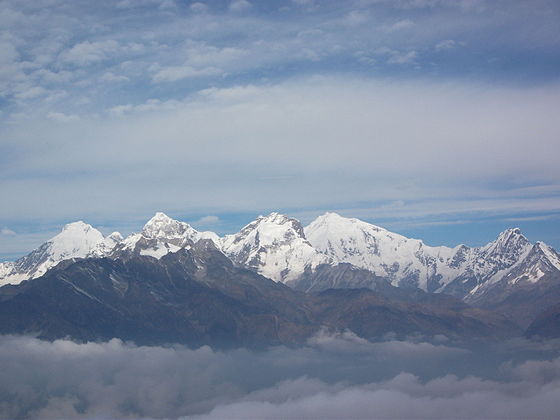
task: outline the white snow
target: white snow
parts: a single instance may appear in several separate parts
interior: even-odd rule
[[[73,258],[84,258],[92,256],[95,250],[98,250],[105,239],[101,233],[90,225],[80,221],[65,225],[61,232],[52,238],[30,254],[13,263],[8,263],[7,267],[0,271],[0,285],[11,284],[18,284],[25,280],[37,278],[46,273],[46,271],[55,266],[62,261]]]
[[[313,248],[305,238],[302,227],[297,220],[288,217],[277,213],[272,213],[265,217],[261,217],[244,227],[238,234],[228,235],[222,240],[222,249],[225,254],[238,263],[254,269],[264,276],[274,280],[289,283],[304,273],[306,268],[314,269],[318,264],[329,263],[330,259]]]
[[[357,219],[343,217],[335,213],[327,213],[317,218],[305,228],[295,219],[276,213],[260,217],[247,225],[237,233],[220,238],[215,232],[199,232],[188,224],[173,219],[159,211],[145,225],[140,233],[133,234],[124,239],[120,233],[115,232],[105,237],[97,230],[82,221],[66,225],[60,233],[27,256],[15,262],[0,263],[0,284],[17,284],[24,280],[38,277],[63,260],[73,258],[104,257],[118,258],[121,252],[136,252],[159,259],[168,254],[190,246],[202,239],[209,239],[235,262],[276,281],[287,283],[295,282],[307,270],[314,271],[319,264],[348,263],[389,279],[396,287],[406,282],[423,289],[441,291],[452,281],[465,275],[476,278],[477,284],[470,293],[481,293],[492,284],[505,279],[509,282],[517,282],[521,277],[535,283],[550,269],[560,270],[560,255],[546,244],[538,243],[533,247],[518,229],[509,229],[501,233],[496,240],[480,248],[471,248],[461,245],[454,248],[428,246],[420,240],[408,238]],[[539,251],[535,257],[533,249]]]
[[[221,238],[213,232],[199,232],[187,223],[178,221],[161,212],[157,212],[144,226],[140,233],[133,234],[123,240],[120,246],[116,248],[116,252],[123,251],[134,252],[138,252],[142,255],[147,255],[159,259],[171,252],[176,252],[180,249],[188,247],[202,239],[209,239],[213,241],[219,249]]]
[[[172,244],[162,243],[158,243],[158,245],[154,247],[140,250],[140,254],[143,255],[150,256],[157,259],[161,259],[161,258],[169,253],[174,253],[181,249],[181,247],[176,246]]]
[[[531,245],[518,229],[509,229],[501,234],[496,240],[480,248],[471,248],[460,245],[454,248],[444,247],[431,247],[416,239],[410,239],[357,219],[346,218],[334,213],[327,213],[316,219],[305,228],[305,236],[314,247],[337,262],[346,262],[373,272],[380,276],[389,278],[396,287],[405,279],[410,279],[419,287],[427,291],[430,279],[441,285],[436,291],[442,291],[446,285],[465,273],[471,273],[481,282],[492,281],[503,278],[517,263],[524,259],[531,249]]]
[[[411,239],[357,219],[343,217],[335,213],[327,213],[316,219],[305,228],[305,235],[309,242],[318,250],[338,262],[345,262],[371,271],[380,276],[389,278],[394,285],[398,285],[399,280],[409,276],[417,277],[419,287],[426,289],[428,278],[436,272],[440,272],[445,269],[450,275],[460,270],[454,270],[446,264],[455,254],[456,249],[444,247],[428,247],[421,240]]]
[[[556,251],[546,244],[542,242],[538,241],[536,245],[540,248],[541,251],[550,263],[554,267],[559,270],[560,270],[560,256]]]

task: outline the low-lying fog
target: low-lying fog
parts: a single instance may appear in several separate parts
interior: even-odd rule
[[[311,418],[558,418],[560,414],[560,341],[529,341],[520,339],[483,347],[467,346],[449,342],[443,337],[412,337],[406,341],[398,341],[390,336],[379,342],[368,342],[350,332],[330,333],[324,331],[314,337],[302,348],[273,347],[265,351],[246,350],[218,351],[205,347],[193,350],[182,346],[141,347],[115,339],[108,342],[80,344],[65,340],[47,342],[30,337],[0,336],[0,418],[139,418]]]

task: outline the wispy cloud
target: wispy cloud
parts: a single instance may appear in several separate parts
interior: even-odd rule
[[[207,215],[209,216],[204,216],[199,219],[195,222],[194,223],[201,225],[212,225],[218,223],[220,220],[218,216],[212,215]]]
[[[4,228],[0,229],[0,235],[11,236],[15,236],[16,234],[17,233],[12,230],[7,228]]]

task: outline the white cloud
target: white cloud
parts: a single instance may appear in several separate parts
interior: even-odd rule
[[[93,214],[116,218],[115,208],[128,216],[132,210],[144,214],[164,208],[185,213],[216,214],[221,211],[258,211],[288,208],[335,209],[331,198],[336,195],[338,203],[372,203],[362,212],[351,205],[356,217],[413,217],[459,213],[512,215],[514,211],[558,211],[560,204],[557,191],[560,174],[556,160],[558,121],[549,117],[549,110],[559,108],[559,87],[517,89],[486,85],[419,82],[374,81],[344,76],[333,78],[303,78],[281,83],[208,89],[179,101],[158,99],[115,106],[109,113],[123,116],[119,119],[85,118],[73,124],[38,126],[22,124],[11,128],[4,147],[32,147],[35,152],[22,155],[4,165],[3,169],[26,177],[3,177],[3,201],[0,217],[32,217],[35,201],[45,202],[45,214],[62,218]],[[515,174],[516,186],[498,191],[487,186],[488,181]],[[524,185],[535,185],[534,178],[553,186],[545,189],[519,190]],[[71,203],[61,203],[56,197],[68,193],[78,198]],[[59,182],[62,169],[81,174]],[[525,153],[528,135],[532,140],[532,154]],[[383,204],[398,201],[407,205],[388,208]],[[85,192],[93,190],[99,192],[96,199]],[[39,170],[41,178],[28,176]],[[96,144],[84,154],[84,146]],[[196,197],[196,204],[183,197]],[[46,143],[31,142],[38,137]]]
[[[557,403],[560,392],[560,359],[537,360],[544,355],[550,355],[549,342],[529,343],[535,359],[511,363],[512,353],[508,343],[481,349],[475,354],[456,348],[423,342],[397,341],[370,343],[350,333],[340,333],[329,337],[325,333],[310,346],[299,348],[274,347],[255,352],[245,349],[217,351],[206,346],[195,350],[178,345],[162,347],[138,346],[115,339],[105,342],[74,343],[68,340],[42,341],[29,337],[0,336],[0,417],[5,418],[178,418],[184,416],[192,419],[229,418],[474,418],[553,418],[557,412]],[[466,370],[470,375],[455,373]]]
[[[356,26],[361,25],[365,23],[369,20],[369,18],[368,14],[362,11],[354,10],[348,13],[343,19],[344,24],[351,26]]]
[[[396,22],[388,27],[387,30],[389,32],[394,32],[413,27],[415,25],[413,21],[409,19],[404,19]]]
[[[109,72],[105,72],[101,77],[101,80],[107,82],[126,82],[131,80],[127,77],[122,75],[118,75],[112,72],[108,71]]]
[[[205,3],[199,2],[194,2],[189,6],[190,10],[196,13],[204,13],[208,11],[208,7]]]
[[[214,76],[223,74],[223,71],[215,67],[195,68],[189,65],[183,66],[175,66],[165,67],[157,71],[153,76],[153,80],[156,82],[173,82],[189,78],[204,77]]]
[[[229,10],[236,12],[240,12],[248,9],[251,8],[251,4],[249,1],[245,0],[232,0],[229,6]]]
[[[202,217],[195,222],[196,224],[207,225],[212,225],[217,223],[220,221],[219,217],[218,217],[214,215],[210,215]]]
[[[109,109],[109,113],[115,116],[122,116],[126,114],[134,113],[170,111],[176,109],[180,106],[180,102],[172,100],[166,101],[162,101],[158,99],[150,99],[144,103],[135,105],[131,104],[119,105],[113,107]]]
[[[79,66],[85,66],[106,60],[111,55],[115,53],[119,50],[119,43],[114,40],[108,40],[104,41],[93,41],[95,42],[86,41],[75,45],[61,53],[60,60],[64,63]]]
[[[416,59],[418,58],[418,53],[415,51],[401,52],[397,51],[393,51],[389,56],[387,60],[388,64],[396,64],[400,65],[411,64],[416,63]]]
[[[62,123],[77,121],[81,118],[78,117],[80,116],[67,114],[60,112],[50,112],[47,116],[48,118],[58,122],[64,122]]]
[[[2,228],[1,230],[0,228],[0,234],[6,236],[15,236],[16,234],[16,232],[10,229],[6,228]]]
[[[442,51],[449,50],[455,48],[456,44],[457,43],[453,40],[443,40],[436,44],[435,49],[437,51]]]

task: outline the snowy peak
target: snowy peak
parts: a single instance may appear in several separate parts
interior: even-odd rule
[[[326,213],[317,217],[309,226],[317,226],[328,227],[358,225],[362,227],[366,227],[374,230],[387,232],[387,230],[378,226],[371,224],[355,218],[350,218],[344,217],[334,212],[326,212]]]
[[[521,232],[520,228],[511,228],[513,229],[508,229],[499,234],[498,238],[496,240],[481,248],[481,253],[487,256],[496,255],[512,261],[518,259],[531,245],[525,236]]]
[[[121,242],[120,246],[116,247],[112,255],[114,257],[118,257],[121,252],[137,252],[142,255],[150,256],[158,259],[171,252],[175,252],[182,248],[194,245],[198,241],[202,239],[211,239],[218,247],[220,243],[220,238],[213,232],[199,232],[187,223],[175,220],[161,212],[157,212],[144,226],[141,233],[132,235],[128,237]]]
[[[538,242],[531,247],[530,251],[527,255],[504,279],[511,284],[515,284],[523,280],[534,283],[547,274],[555,272],[560,272],[560,256],[554,249],[542,242]]]
[[[328,213],[317,218],[305,228],[305,234],[310,243],[319,251],[338,262],[344,262],[370,271],[381,277],[387,278],[394,285],[409,285],[427,290],[431,287],[439,287],[439,285],[429,286],[430,280],[433,276],[438,262],[442,257],[449,258],[453,251],[447,247],[432,248],[425,246],[421,241],[404,237],[372,224],[356,219],[343,217],[335,213]]]
[[[157,212],[143,227],[142,234],[144,237],[153,239],[158,238],[164,238],[168,239],[179,238],[194,238],[199,233],[186,223],[175,220],[161,212]]]
[[[112,251],[116,247],[121,243],[122,243],[124,239],[121,233],[117,232],[113,232],[102,240],[88,256],[97,257],[104,257],[109,255]]]
[[[278,213],[272,213],[267,216],[260,216],[254,221],[245,226],[238,234],[230,235],[225,236],[223,246],[228,249],[238,244],[249,245],[256,248],[265,247],[276,246],[283,243],[288,243],[298,238],[305,240],[303,228],[297,220]]]
[[[235,262],[253,270],[276,281],[288,282],[295,279],[304,273],[306,269],[313,269],[319,264],[330,262],[328,258],[320,253],[311,246],[305,237],[301,223],[297,220],[278,213],[272,213],[267,216],[261,216],[244,227],[238,234],[228,235],[222,240],[222,251]]]
[[[83,258],[88,256],[98,245],[104,241],[104,237],[98,230],[87,224],[81,221],[76,222],[65,225],[60,233],[49,240],[47,243],[50,244],[49,251],[49,257],[53,260],[59,261],[70,258],[79,257]]]
[[[73,258],[84,258],[94,256],[103,256],[113,240],[112,238],[108,243],[100,231],[81,221],[77,221],[64,226],[61,232],[46,242],[26,256],[12,263],[4,263],[3,268],[0,272],[0,285],[9,284],[17,284],[25,280],[36,278],[42,275],[62,261]]]
[[[548,260],[548,261],[559,269],[560,269],[560,254],[551,247],[543,242],[539,241],[534,246],[542,256]]]

